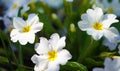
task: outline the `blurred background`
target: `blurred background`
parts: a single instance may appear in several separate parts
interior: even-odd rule
[[[34,45],[35,43],[39,42],[39,37],[45,37],[49,39],[50,35],[54,33],[58,33],[62,36],[66,36],[66,49],[69,50],[72,55],[72,59],[69,61],[76,62],[74,63],[68,63],[64,66],[61,66],[60,71],[93,71],[91,70],[95,67],[103,67],[103,64],[105,57],[109,57],[115,55],[119,55],[118,53],[118,49],[116,49],[112,51],[109,50],[109,46],[117,47],[118,45],[119,44],[103,45],[103,38],[97,41],[92,45],[93,49],[91,50],[86,51],[87,47],[91,46],[89,45],[91,41],[91,36],[87,35],[86,32],[81,31],[78,27],[78,21],[81,20],[81,15],[84,13],[86,13],[86,10],[92,8],[94,5],[99,7],[102,8],[104,13],[112,13],[116,15],[117,15],[117,19],[120,20],[120,4],[119,0],[72,0],[74,1],[70,0],[0,0],[0,71],[19,71],[20,68],[21,70],[22,71],[33,71],[34,67],[34,65],[31,60],[32,55],[36,53],[34,49]],[[13,18],[16,17],[20,17],[26,20],[29,14],[34,13],[38,15],[39,16],[39,20],[44,23],[43,30],[37,33],[36,35],[36,39],[34,44],[29,44],[28,42],[28,44],[24,46],[20,46],[22,47],[23,63],[19,68],[16,63],[18,59],[13,58],[15,57],[18,58],[18,50],[19,44],[18,42],[16,43],[11,42],[10,37],[10,33],[13,28]],[[111,26],[115,26],[120,32],[120,23],[118,23],[113,25]],[[87,53],[86,57],[82,57],[82,53],[83,53],[85,52]],[[117,1],[115,2],[112,4],[113,1]]]

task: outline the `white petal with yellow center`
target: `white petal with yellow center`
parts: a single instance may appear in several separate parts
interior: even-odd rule
[[[103,30],[103,24],[99,23],[100,22],[96,22],[93,24],[93,28],[96,30]]]
[[[108,36],[107,34],[117,35],[112,33],[114,32],[110,30],[109,29],[111,25],[112,24],[118,22],[118,20],[117,20],[115,15],[113,14],[105,14],[104,16],[102,9],[98,7],[96,7],[92,9],[88,9],[86,13],[81,16],[81,18],[82,20],[78,22],[78,24],[79,28],[83,31],[86,31],[88,35],[90,35],[96,40],[98,40],[102,38],[103,36],[109,40],[113,40],[112,39],[111,37],[113,36],[105,37]]]
[[[52,35],[51,36],[49,40],[45,39],[47,38],[41,37],[40,38],[40,43],[37,43],[35,47],[35,51],[38,53],[38,57],[40,58],[36,58],[34,55],[31,59],[33,62],[34,63],[36,64],[34,70],[37,71],[42,71],[40,70],[49,71],[59,71],[60,66],[58,65],[62,64],[60,65],[64,65],[68,62],[67,61],[71,59],[72,57],[68,50],[64,49],[63,49],[65,45],[65,38],[63,37],[59,38],[61,37],[56,33],[55,33]],[[58,46],[59,42],[61,46],[57,47],[53,47],[56,46]],[[58,44],[55,44],[56,43]]]
[[[32,28],[28,25],[22,28],[24,29],[22,31],[25,33],[29,32],[31,29]]]
[[[32,44],[34,43],[35,37],[35,33],[39,32],[38,31],[42,30],[43,27],[43,23],[39,22],[39,19],[37,15],[33,14],[30,14],[30,17],[32,15],[32,18],[29,17],[29,20],[25,21],[21,18],[17,17],[14,17],[13,22],[14,29],[11,31],[10,36],[12,41],[15,42],[19,41],[20,43],[20,44],[24,45],[28,43],[26,42],[28,42]],[[30,21],[29,23],[26,22]],[[31,24],[30,22],[31,22],[33,23]],[[35,20],[36,19],[38,20]]]
[[[55,50],[51,51],[49,51],[48,54],[48,60],[53,61],[55,61],[58,56],[57,51]]]

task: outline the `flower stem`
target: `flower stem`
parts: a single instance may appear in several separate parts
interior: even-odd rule
[[[19,49],[19,62],[21,66],[23,63],[22,51],[22,48],[20,44]]]
[[[78,59],[78,62],[81,62],[79,63],[83,62],[83,61],[86,57],[90,55],[93,49],[93,46],[95,42],[93,38],[92,37],[91,42],[88,47],[83,49]]]
[[[3,39],[3,33],[0,29],[0,37],[3,47],[5,51],[5,55],[6,55],[9,61],[9,64],[12,65],[11,58],[10,60],[9,54],[7,48]],[[10,67],[11,69],[13,68],[11,67]]]
[[[14,60],[17,66],[19,66],[18,62],[13,49],[12,46],[11,42],[8,37],[8,41],[10,45],[10,49]]]

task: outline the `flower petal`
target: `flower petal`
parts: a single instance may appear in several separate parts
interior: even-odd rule
[[[117,42],[113,42],[115,43],[109,41],[105,38],[104,37],[103,45],[107,46],[107,48],[108,46],[111,51],[114,50],[115,50],[116,46],[117,46]]]
[[[104,15],[102,23],[103,23],[104,27],[105,28],[109,28],[111,24],[118,22],[119,21],[115,18],[118,17],[113,14],[107,14],[105,15]]]
[[[105,57],[104,66],[108,66],[111,65],[112,60],[111,59],[107,57],[106,59]]]
[[[31,29],[32,32],[37,33],[37,32],[42,30],[43,28],[43,23],[38,23],[31,26],[32,31]]]
[[[52,47],[52,48],[56,48],[57,44],[58,40],[59,42],[60,36],[56,33],[55,33],[51,35],[49,41],[49,42]]]
[[[72,55],[70,54],[68,50],[64,49],[58,52],[58,56],[55,62],[55,64],[58,64],[65,65],[69,59],[70,60],[72,57]]]
[[[89,29],[90,27],[91,29],[91,25],[85,21],[79,21],[78,24],[79,28],[83,31],[85,31]]]
[[[10,34],[11,39],[13,42],[17,42],[18,38],[17,34],[18,36],[20,34],[17,29],[13,29]]]
[[[59,71],[60,68],[59,65],[54,64],[53,62],[49,62],[48,67],[49,68],[45,70],[48,71]]]
[[[28,43],[26,42],[33,43],[35,39],[35,34],[33,33],[22,33],[16,36],[18,36],[18,41],[19,39],[20,44],[25,45]]]
[[[102,68],[94,68],[93,71],[104,71],[104,69]]]
[[[61,37],[57,42],[56,50],[60,50],[65,47],[66,43],[65,41],[66,37],[64,36],[65,37]]]
[[[93,8],[95,9],[88,9],[87,12],[88,15],[90,20],[94,22],[99,21],[100,21],[103,14],[103,12],[101,8],[97,7]]]
[[[46,59],[46,57],[40,56],[39,56],[35,54],[35,55],[32,56],[31,59],[34,64],[36,64],[34,68],[35,71],[39,71],[44,70],[47,68],[48,62]]]
[[[115,40],[118,35],[119,37],[119,33],[117,29],[113,27],[110,28],[106,30],[104,30],[104,37],[107,38],[109,42],[116,42],[116,40]]]
[[[23,30],[22,29],[26,24],[26,23],[22,18],[16,17],[14,18],[13,19],[13,26],[17,29]]]
[[[39,17],[35,14],[31,14],[28,16],[28,20],[26,21],[28,25],[29,24],[31,27],[33,24],[37,24],[39,21]]]
[[[36,44],[35,47],[35,51],[39,54],[44,54],[48,53],[49,49],[50,51],[48,40],[46,38],[42,37],[40,39],[40,43]]]
[[[103,35],[103,31],[98,31],[93,29],[89,29],[88,31],[87,29],[87,34],[92,35],[92,37],[96,40],[102,39],[101,38]]]

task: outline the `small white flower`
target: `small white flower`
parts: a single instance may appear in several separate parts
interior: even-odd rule
[[[35,49],[38,54],[39,55],[34,54],[36,55],[33,55],[31,59],[33,62],[34,63],[36,64],[34,70],[37,71],[59,71],[59,65],[62,64],[60,65],[65,65],[67,61],[71,59],[72,57],[68,50],[64,49],[62,48],[64,48],[66,44],[65,41],[66,37],[61,37],[61,39],[57,33],[56,33],[52,35],[51,36],[49,40],[45,39],[47,38],[41,37],[40,39],[40,43],[37,43],[35,47]]]
[[[19,8],[23,6],[24,4],[25,6],[25,0],[20,1],[22,0],[12,0],[9,2],[8,9],[6,12],[6,15],[10,17],[16,17],[18,14]],[[6,5],[8,2],[7,1],[9,0],[6,0]]]
[[[117,20],[115,15],[113,14],[108,14],[104,15],[102,9],[98,7],[93,8],[95,9],[88,9],[87,12],[88,13],[82,14],[81,18],[82,20],[78,22],[78,24],[79,28],[83,31],[87,31],[88,36],[89,35],[93,35],[91,36],[96,40],[98,40],[103,36],[109,40],[111,43],[114,39],[113,35],[114,36],[117,36],[116,32],[113,31],[117,29],[113,27],[110,27],[112,23],[115,23],[119,21]]]
[[[38,16],[34,14],[30,14],[28,17],[28,18],[25,22],[22,18],[16,17],[13,19],[13,23],[14,29],[11,31],[10,36],[12,41],[15,42],[19,41],[20,43],[20,44],[24,45],[28,43],[26,42],[32,43],[30,44],[34,43],[35,37],[35,33],[36,33],[41,30],[42,30],[43,26],[43,23],[39,22],[39,17]]]
[[[104,62],[104,68],[94,68],[93,71],[120,71],[120,58],[118,57],[113,57],[113,60],[109,58],[106,58]]]
[[[108,13],[113,13],[117,15],[118,16],[120,16],[120,12],[119,14],[120,10],[120,4],[119,0],[113,0],[110,2],[107,1],[109,0],[104,0],[100,1],[102,0],[97,0],[97,4],[98,3],[103,6],[103,10]]]
[[[25,7],[24,6],[29,4],[31,0],[5,0],[3,1],[7,8],[7,11],[5,11],[5,15],[9,17],[17,17],[18,16],[18,12],[21,7]]]

